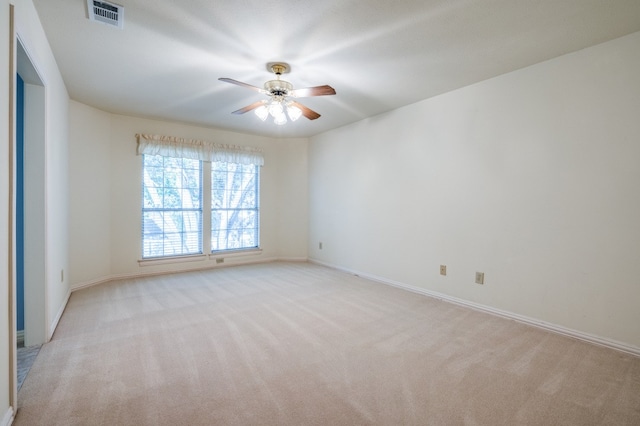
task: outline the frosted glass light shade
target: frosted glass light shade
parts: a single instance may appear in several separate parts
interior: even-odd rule
[[[269,112],[266,106],[263,105],[255,109],[255,114],[263,121],[265,121],[269,114]]]
[[[275,118],[279,115],[283,114],[283,107],[281,103],[277,101],[272,101],[274,102],[271,102],[268,108],[269,113]]]
[[[287,107],[287,113],[291,121],[296,121],[302,114],[302,112],[298,107],[290,105],[288,106]]]
[[[287,123],[286,114],[285,116],[284,112],[281,112],[281,113],[276,116],[275,115],[274,122],[277,125],[283,125]]]

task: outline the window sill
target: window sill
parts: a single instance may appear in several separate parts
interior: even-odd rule
[[[138,260],[139,266],[147,266],[165,264],[180,263],[189,262],[202,261],[206,260],[207,256],[203,254],[196,255],[178,256],[170,257],[154,258]]]
[[[257,255],[262,254],[262,248],[253,248],[251,249],[229,250],[214,252],[209,254],[208,256],[210,260],[227,258],[244,256],[251,255]]]
[[[222,251],[208,254],[204,254],[180,256],[166,257],[143,259],[138,260],[139,266],[146,266],[192,262],[229,258],[262,254],[262,248],[254,248],[252,249],[246,249]]]

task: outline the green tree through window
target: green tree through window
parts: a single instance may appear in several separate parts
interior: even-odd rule
[[[143,233],[143,258],[183,255],[202,253],[202,162],[195,160],[149,155],[143,155]]]
[[[212,163],[203,161],[154,155],[143,155],[142,258],[153,258],[199,254],[207,250],[214,252],[259,248],[259,166],[217,162]],[[203,191],[203,175],[211,175],[211,191]],[[203,208],[206,204],[211,206],[210,222],[203,217]],[[210,240],[204,241],[203,235],[211,235]]]
[[[259,239],[259,209],[258,166],[219,162],[212,164],[211,179],[212,194],[211,231],[211,251],[251,248],[258,247]]]

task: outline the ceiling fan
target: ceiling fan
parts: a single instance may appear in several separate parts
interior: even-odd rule
[[[290,82],[280,79],[281,75],[289,72],[290,68],[288,64],[284,63],[270,63],[266,65],[276,76],[276,80],[270,80],[264,83],[264,89],[229,78],[219,78],[219,80],[251,89],[268,96],[268,100],[260,100],[231,113],[234,114],[243,114],[253,110],[260,119],[264,121],[271,115],[274,119],[274,122],[279,125],[286,124],[288,115],[291,121],[295,121],[302,115],[310,120],[314,120],[320,117],[320,114],[303,105],[295,100],[296,98],[331,95],[336,95],[335,91],[331,86],[327,85],[298,89],[293,89],[293,85]]]

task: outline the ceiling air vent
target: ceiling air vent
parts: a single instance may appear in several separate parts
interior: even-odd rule
[[[100,22],[123,29],[123,23],[124,7],[110,2],[94,0],[87,0],[88,12],[89,20]]]

